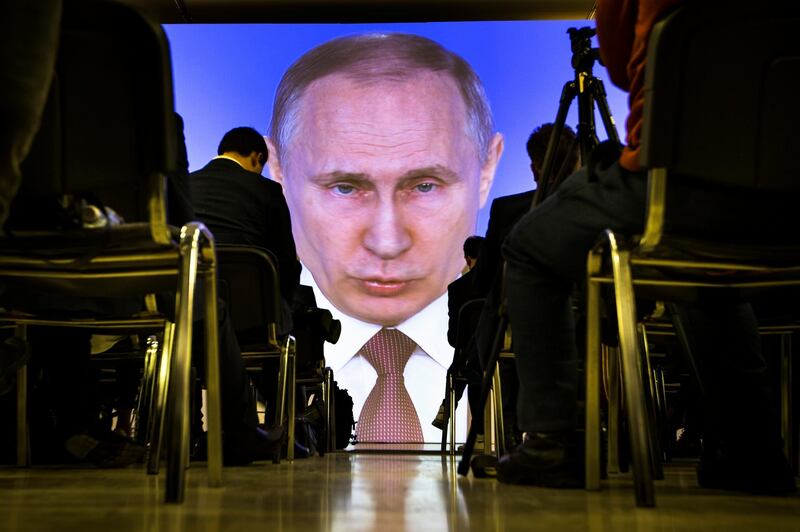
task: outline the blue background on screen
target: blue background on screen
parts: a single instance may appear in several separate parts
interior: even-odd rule
[[[589,21],[529,21],[390,24],[319,24],[289,25],[263,24],[165,25],[171,47],[175,89],[176,109],[184,118],[190,170],[199,169],[215,156],[218,143],[224,133],[233,127],[250,126],[267,134],[275,89],[285,69],[307,50],[336,36],[373,31],[395,31],[413,33],[431,38],[467,60],[482,79],[494,114],[496,127],[505,137],[505,149],[489,200],[479,216],[476,234],[485,234],[491,198],[528,190],[534,186],[524,143],[537,125],[554,120],[563,84],[575,76],[570,64],[571,54],[567,28],[594,24]],[[596,64],[595,75],[605,82],[610,106],[620,134],[623,138],[628,96],[611,84],[604,68]],[[572,106],[567,122],[574,130],[577,120],[576,101]],[[597,127],[600,138],[606,137],[598,114]]]

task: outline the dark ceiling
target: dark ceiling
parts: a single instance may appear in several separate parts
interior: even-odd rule
[[[382,22],[431,21],[543,19],[574,19],[589,18],[595,0],[357,0],[353,1],[341,0],[121,0],[147,11],[160,23],[192,22],[197,23],[236,22],[250,23],[259,22]]]

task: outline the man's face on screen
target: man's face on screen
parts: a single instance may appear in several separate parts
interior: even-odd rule
[[[448,284],[457,277],[463,265],[462,241],[473,232],[478,208],[485,203],[502,147],[502,139],[498,134],[484,163],[467,128],[466,107],[454,81],[440,73],[422,72],[404,80],[362,82],[337,73],[317,80],[307,87],[298,104],[296,128],[280,159],[271,166],[273,177],[282,182],[290,210],[298,254],[327,298],[340,310],[363,321],[394,326],[412,316],[445,292]]]

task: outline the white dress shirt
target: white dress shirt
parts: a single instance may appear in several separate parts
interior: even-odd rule
[[[404,381],[419,418],[424,438],[426,443],[437,443],[441,441],[442,431],[431,425],[444,398],[447,369],[452,361],[454,351],[447,341],[448,315],[447,296],[446,292],[415,315],[395,327],[413,340],[417,345],[405,368]],[[342,331],[337,344],[324,343],[326,365],[332,369],[339,387],[348,391],[354,402],[353,416],[357,421],[362,408],[377,379],[377,374],[372,366],[359,352],[365,343],[381,329],[381,325],[368,323],[345,314],[334,306],[320,290],[309,271],[304,266],[301,275],[301,284],[313,287],[318,308],[328,308],[335,319],[341,320]],[[462,442],[466,440],[467,401],[465,395],[459,404],[456,414],[457,441]]]

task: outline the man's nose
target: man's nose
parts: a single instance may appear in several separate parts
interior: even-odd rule
[[[366,249],[383,260],[393,259],[405,253],[412,245],[412,237],[404,222],[404,217],[394,198],[379,202],[374,211],[372,220],[364,235],[363,244]]]

